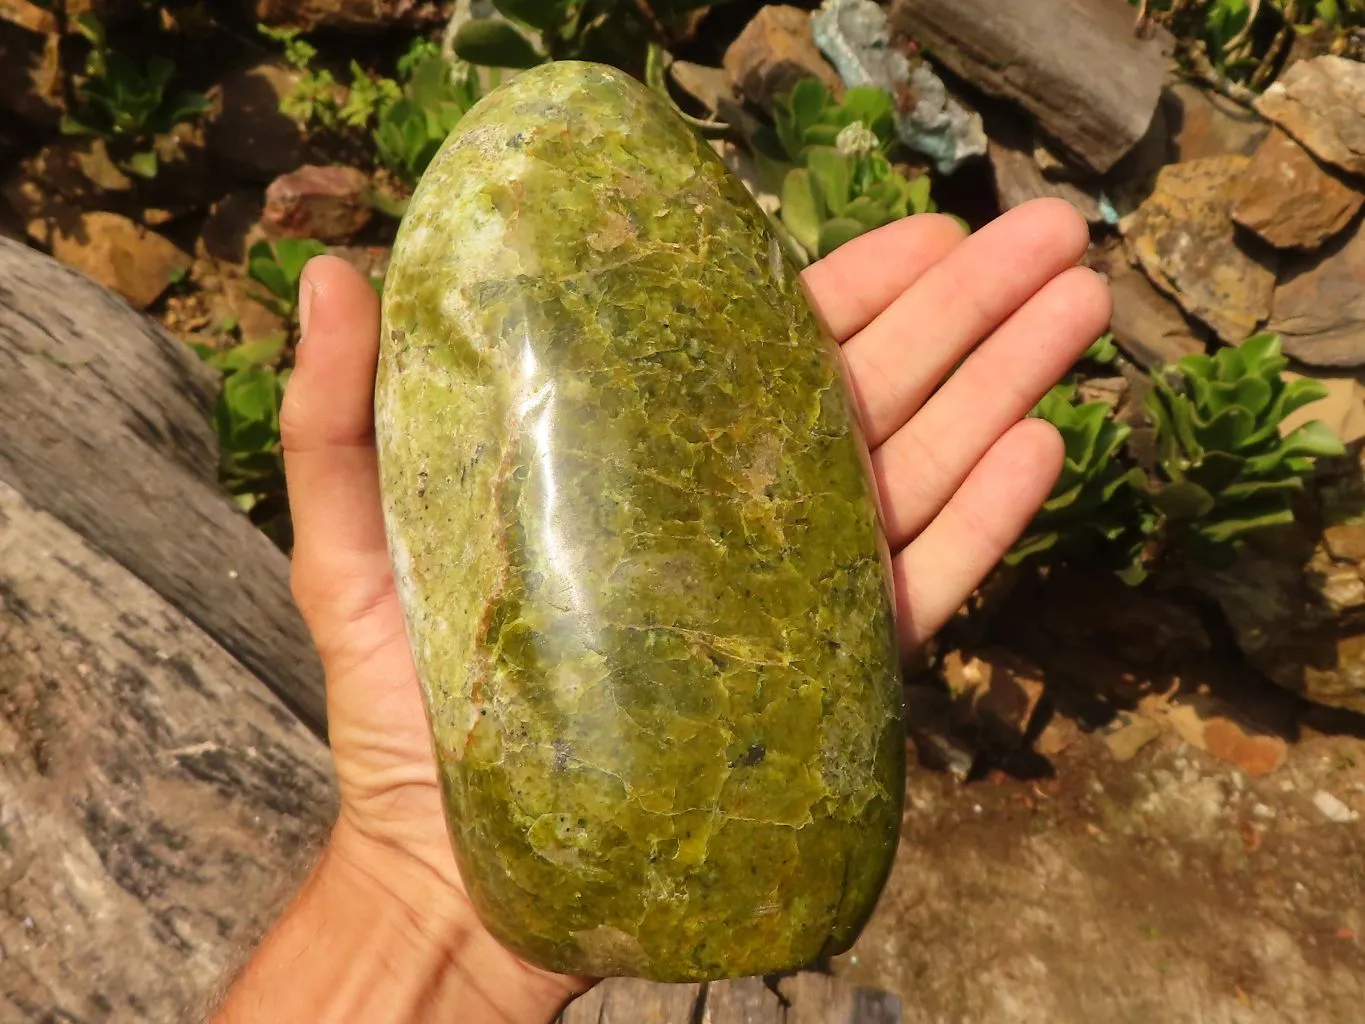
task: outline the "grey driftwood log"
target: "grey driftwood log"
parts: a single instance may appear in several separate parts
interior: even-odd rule
[[[145,583],[12,487],[0,480],[0,894],[0,1021],[165,1024],[202,1020],[206,999],[263,930],[336,812],[327,750],[274,696],[205,633]]]
[[[891,16],[893,29],[921,44],[932,60],[984,92],[1016,102],[1033,115],[1041,131],[1081,168],[1100,174],[1107,172],[1145,135],[1159,101],[1167,59],[1163,40],[1138,38],[1134,31],[1134,9],[1123,0],[1042,0],[1030,3],[1007,0],[895,0]]]
[[[217,482],[217,443],[210,425],[216,375],[184,345],[101,286],[22,245],[0,238],[0,478],[146,583],[253,672],[316,732],[324,730],[325,700],[321,669],[289,591],[287,560],[225,497]]]

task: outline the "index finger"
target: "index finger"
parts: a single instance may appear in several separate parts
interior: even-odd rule
[[[868,325],[904,291],[963,241],[966,232],[954,218],[938,214],[922,214],[903,218],[851,240],[826,257],[807,267],[802,277],[817,313],[840,344]]]

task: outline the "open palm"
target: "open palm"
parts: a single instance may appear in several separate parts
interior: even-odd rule
[[[839,341],[862,415],[892,552],[900,635],[907,650],[923,642],[951,616],[1027,525],[1054,482],[1062,461],[1062,441],[1048,424],[1023,417],[1106,326],[1110,310],[1108,291],[1098,276],[1076,266],[1088,243],[1086,223],[1064,202],[1041,200],[1022,206],[968,238],[951,218],[929,215],[905,219],[854,240],[804,272],[807,289],[820,316]],[[372,401],[379,342],[379,306],[369,282],[338,258],[319,257],[305,271],[301,302],[306,328],[281,415],[294,528],[293,589],[326,668],[330,740],[343,803],[338,827],[412,907],[414,922],[436,928],[443,914],[469,914],[442,815],[435,763],[385,543],[373,433]],[[454,964],[486,1003],[468,1019],[549,1020],[563,1001],[588,983],[531,969],[478,930]]]

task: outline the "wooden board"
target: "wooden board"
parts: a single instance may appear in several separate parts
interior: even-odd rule
[[[810,971],[778,979],[774,989],[762,978],[747,978],[701,985],[658,985],[634,979],[609,979],[572,1003],[561,1017],[559,1024],[901,1024],[901,1000],[893,994],[852,986],[830,976]]]
[[[261,933],[290,891],[336,811],[327,750],[281,703],[206,634],[144,582],[0,481],[0,893],[0,1021],[166,1024],[202,1019],[203,1002]]]
[[[227,499],[217,483],[217,448],[210,422],[217,386],[216,375],[185,346],[104,288],[33,250],[0,237],[0,478],[146,583],[254,673],[319,735],[326,724],[322,673],[302,619],[290,598],[287,559]]]

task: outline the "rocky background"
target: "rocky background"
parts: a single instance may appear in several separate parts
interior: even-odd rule
[[[893,97],[894,174],[915,197],[902,212],[939,208],[975,226],[1037,195],[1072,202],[1093,226],[1089,261],[1113,288],[1112,355],[1081,367],[1080,394],[1113,407],[1112,420],[1140,427],[1149,372],[1270,330],[1279,336],[1292,379],[1316,378],[1326,394],[1281,426],[1321,419],[1346,446],[1345,456],[1318,459],[1289,524],[1256,533],[1217,569],[1172,562],[1136,585],[1085,561],[1004,565],[906,676],[915,766],[900,869],[868,936],[836,969],[905,995],[908,1020],[1022,1020],[1357,1021],[1365,988],[1365,527],[1361,443],[1365,438],[1365,37],[1356,3],[1080,0],[828,0],[822,5],[588,3],[599,37],[566,32],[564,3],[506,35],[504,14],[478,0],[230,0],[157,4],[131,0],[0,0],[0,233],[46,251],[164,324],[225,375],[216,424],[225,487],[281,548],[290,547],[275,420],[296,330],[292,290],[303,260],[324,248],[351,261],[381,289],[393,231],[423,158],[473,98],[529,54],[610,58],[667,92],[781,224],[792,213],[761,139],[798,83],[814,78],[835,105],[854,87],[875,85]],[[464,69],[467,85],[423,84],[428,61]]]

